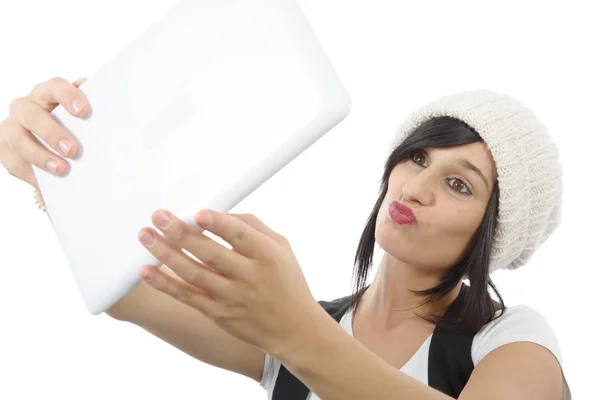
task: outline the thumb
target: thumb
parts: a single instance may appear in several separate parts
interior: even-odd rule
[[[76,87],[78,87],[88,79],[84,77],[81,78],[73,82],[73,85]]]

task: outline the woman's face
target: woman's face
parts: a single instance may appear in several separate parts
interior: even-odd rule
[[[408,159],[396,165],[390,176],[387,192],[377,217],[375,236],[376,241],[388,255],[409,264],[425,268],[447,268],[459,261],[469,251],[477,230],[484,217],[488,201],[497,178],[494,160],[486,144],[481,142],[461,146],[438,148],[428,148],[416,152]],[[411,208],[417,218],[417,225],[404,225],[396,223],[389,215],[389,206],[392,201],[397,201]],[[461,159],[465,159],[480,170],[484,178],[461,163]]]

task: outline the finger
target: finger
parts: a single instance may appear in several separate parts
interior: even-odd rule
[[[203,210],[195,216],[195,221],[200,227],[205,229],[218,236],[231,245],[234,250],[250,259],[261,259],[268,258],[273,251],[273,240],[264,234],[251,227],[240,219],[225,213],[218,212],[213,210]],[[211,219],[213,221],[203,220],[203,216]]]
[[[191,285],[219,297],[230,291],[231,283],[227,278],[210,270],[205,266],[193,260],[182,252],[181,249],[175,247],[167,241],[151,228],[145,228],[140,231],[139,240],[149,250],[151,254],[172,270],[185,281]],[[147,242],[143,236],[148,235],[147,239],[151,239],[151,242]]]
[[[16,122],[25,130],[35,134],[60,154],[66,157],[71,157],[77,154],[78,146],[76,139],[64,128],[56,121],[52,115],[29,97],[24,97],[13,100],[10,107],[10,115],[9,119]],[[17,137],[28,135],[10,135]],[[37,145],[41,150],[43,145],[39,144]],[[20,149],[14,148],[18,151]]]
[[[54,77],[35,86],[32,90],[29,95],[39,106],[49,112],[53,110],[58,104],[62,105],[68,112],[77,117],[85,117],[90,109],[89,104],[83,92],[78,88],[87,78],[81,78],[76,81],[77,85],[70,83],[66,79],[59,77]]]
[[[216,300],[211,294],[186,283],[176,279],[166,274],[158,268],[151,266],[144,266],[140,271],[140,275],[145,282],[155,289],[164,293],[183,303],[190,305],[206,315],[210,315],[219,305]]]
[[[276,241],[281,245],[291,250],[291,246],[288,240],[284,236],[273,230],[263,222],[259,218],[252,214],[239,214],[229,213],[229,214],[241,220],[256,230],[264,234],[272,239]]]
[[[182,281],[180,282],[185,282],[185,280],[184,280],[180,277],[172,270],[167,266],[164,264],[162,264],[159,268],[159,270],[166,274],[168,276],[170,276],[177,280]]]
[[[245,257],[227,248],[205,235],[197,228],[183,221],[167,210],[159,210],[152,214],[152,220],[156,227],[164,234],[165,238],[177,248],[183,248],[210,268],[233,279],[241,278],[240,272],[248,262]],[[161,225],[161,219],[166,218],[163,222],[167,223],[167,225]]]
[[[65,160],[54,154],[41,145],[38,140],[28,131],[16,122],[7,120],[6,123],[11,131],[7,138],[7,142],[12,149],[12,153],[16,156],[21,158],[27,165],[20,167],[25,169],[20,172],[28,175],[29,179],[34,179],[33,171],[31,167],[32,164],[39,168],[55,175],[63,175],[68,169],[69,164]]]
[[[163,274],[167,278],[169,278],[181,283],[185,286],[190,286],[201,293],[206,296],[211,297],[210,293],[196,287],[194,287],[188,283],[176,274],[169,268],[164,263],[159,267],[152,265],[145,265],[139,270],[140,276],[144,281],[148,280],[148,274],[153,274],[152,277],[156,274]]]

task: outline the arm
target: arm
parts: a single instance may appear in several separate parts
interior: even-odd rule
[[[118,320],[129,322],[138,326],[202,362],[246,376],[261,382],[265,355],[263,351],[236,338],[224,331],[197,310],[176,300],[164,293],[154,289],[143,281],[105,313]],[[160,269],[177,279],[182,279],[163,264]]]
[[[278,359],[315,394],[323,400],[360,400],[364,399],[375,400],[407,399],[416,400],[450,400],[450,397],[414,379],[389,365],[344,331],[342,327],[325,313],[315,324],[315,329],[310,337],[298,338],[279,354],[273,356]],[[491,352],[475,368],[468,383],[460,397],[461,400],[473,400],[477,399],[502,400],[509,398],[516,400],[560,400],[562,391],[562,376],[560,366],[555,357],[546,349],[536,344],[527,342],[520,342],[505,345]]]
[[[543,346],[530,342],[516,342],[499,347],[492,351],[477,365],[459,398],[461,400],[467,400],[483,398],[494,400],[506,399],[557,400],[570,399],[570,393],[558,361],[552,353]]]

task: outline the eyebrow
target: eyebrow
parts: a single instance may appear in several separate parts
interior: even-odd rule
[[[489,192],[490,189],[489,184],[487,180],[482,172],[478,167],[473,164],[468,160],[464,158],[459,158],[458,160],[460,165],[465,168],[474,172],[482,179],[486,186]]]

